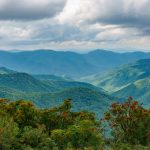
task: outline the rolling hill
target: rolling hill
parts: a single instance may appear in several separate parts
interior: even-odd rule
[[[18,73],[15,71],[11,70],[4,67],[0,67],[0,72],[1,76],[3,74],[9,74]]]
[[[119,97],[123,97],[132,96],[136,99],[141,101],[145,107],[150,107],[150,101],[149,103],[150,95],[150,77],[146,77],[148,78],[140,79],[130,84],[124,88],[113,93],[113,95],[115,95]]]
[[[0,51],[0,66],[4,66],[20,72],[25,72],[31,74],[45,74],[49,75],[50,74],[60,76],[68,76],[73,78],[77,78],[89,75],[96,73],[107,71],[119,66],[141,59],[150,58],[150,53],[137,52],[125,53],[118,53],[109,51],[101,50],[96,50],[85,54],[81,54],[73,52],[54,51],[52,50],[38,50],[34,51],[26,51],[16,52]]]
[[[29,75],[25,73],[14,73],[12,74],[0,74],[0,85],[6,87],[13,88],[11,89],[19,90],[23,92],[48,92],[52,91],[52,87],[48,86],[41,82]]]
[[[88,83],[79,82],[71,81],[64,79],[61,77],[54,76],[48,75],[44,76],[44,75],[40,76],[36,75],[36,77],[33,76],[26,73],[22,73],[16,72],[12,73],[13,71],[11,73],[1,74],[0,75],[0,97],[3,98],[7,98],[13,100],[24,99],[33,101],[36,105],[43,108],[48,107],[53,107],[58,105],[63,102],[64,99],[72,99],[74,108],[73,110],[80,110],[82,109],[96,112],[97,114],[97,111],[102,112],[113,102],[114,98],[114,97],[110,96],[106,93],[100,88],[98,88]],[[6,73],[7,72],[11,71],[5,68],[5,69]],[[0,71],[1,72],[2,67]]]
[[[64,76],[48,75],[31,75],[34,77],[39,80],[46,81],[65,81],[63,80],[67,81],[71,81],[72,79],[68,77]]]
[[[86,77],[81,81],[87,80],[91,83],[97,86],[102,88],[107,91],[111,94],[118,97],[122,98],[126,98],[129,96],[131,96],[147,105],[150,105],[150,104],[148,101],[148,100],[150,97],[150,59],[143,59],[127,65],[125,65],[121,67],[110,72],[103,74],[105,75],[98,74],[87,77]]]
[[[75,111],[86,110],[95,112],[98,116],[102,115],[104,112],[110,105],[112,103],[116,100],[119,100],[114,97],[110,96],[107,94],[99,90],[92,89],[84,87],[76,87],[72,88],[68,88],[64,90],[52,93],[47,94],[43,94],[39,97],[38,101],[34,101],[38,106],[40,101],[40,105],[45,105],[42,107],[50,107],[61,104],[64,99],[68,99],[68,98],[72,100],[73,104],[73,111]]]

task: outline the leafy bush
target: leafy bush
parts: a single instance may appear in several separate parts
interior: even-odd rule
[[[145,145],[145,146],[149,144],[149,142],[150,134],[149,136],[150,130],[150,110],[143,108],[141,104],[138,103],[138,101],[135,101],[130,97],[127,102],[123,103],[124,104],[119,103],[115,103],[111,105],[110,109],[105,113],[105,119],[108,123],[110,127],[112,130],[113,139],[115,142],[116,143],[123,143],[131,145]]]
[[[16,138],[18,134],[19,130],[18,126],[17,125],[12,118],[8,116],[4,116],[0,115],[0,149],[12,149],[13,145],[13,143],[14,145],[16,141],[17,143],[17,138]]]
[[[54,150],[79,149],[83,149],[88,148],[97,150],[103,146],[103,139],[101,134],[100,125],[98,121],[96,121],[94,113],[84,112],[71,112],[71,104],[70,100],[66,100],[63,104],[57,107],[50,109],[39,109],[34,106],[31,102],[21,101],[11,102],[4,99],[0,99],[0,148],[6,150],[11,150],[15,149],[22,150]]]
[[[106,149],[117,150],[149,150],[150,148],[149,144],[150,138],[150,110],[142,107],[142,105],[135,101],[130,97],[125,103],[116,103],[112,104],[106,113],[104,118],[99,121],[95,118],[95,114],[86,111],[76,112],[71,112],[71,101],[67,100],[61,105],[57,107],[50,109],[42,109],[36,108],[31,102],[21,101],[11,102],[5,99],[0,99],[0,149],[5,150],[71,150],[102,150]],[[112,132],[112,136],[104,137],[103,134],[104,131],[102,127],[102,123],[108,123]]]

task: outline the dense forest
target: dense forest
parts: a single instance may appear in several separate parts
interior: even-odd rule
[[[94,113],[89,112],[85,111],[76,112],[71,110],[72,105],[70,100],[65,100],[63,104],[57,107],[46,109],[37,108],[33,103],[21,100],[12,102],[6,99],[0,99],[0,150],[103,150],[107,149],[116,150],[146,150],[150,149],[149,145],[150,139],[150,110],[143,108],[142,105],[135,101],[130,97],[126,102],[122,103],[116,103],[112,104],[108,110],[104,113],[103,118],[96,118]]]

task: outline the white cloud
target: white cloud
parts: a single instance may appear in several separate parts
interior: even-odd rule
[[[150,25],[150,1],[148,0],[99,0],[68,0],[66,5],[63,11],[58,17],[59,21],[62,23],[66,23],[77,24],[77,25],[84,22],[95,23],[100,22],[98,23],[111,24],[132,25],[138,25],[136,24],[143,25]]]
[[[21,49],[36,49],[41,48],[52,49],[82,49],[82,50],[99,48],[122,49],[149,49],[150,47],[149,41],[150,37],[150,0],[82,0],[17,0],[0,0],[0,45],[1,48],[5,48],[12,49],[16,48]]]
[[[13,22],[15,23],[9,22],[0,22],[1,26],[0,24],[0,37],[4,40],[24,40],[32,37],[35,33],[34,32],[34,28],[30,25],[26,25],[28,24],[21,25],[17,23]]]
[[[138,36],[139,34],[138,30],[134,28],[123,28],[115,27],[117,28],[112,28],[107,30],[107,29],[97,34],[95,38],[96,41],[118,41],[123,39],[127,39],[129,40],[130,38],[134,38]]]

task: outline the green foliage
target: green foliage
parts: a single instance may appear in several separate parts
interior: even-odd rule
[[[84,120],[79,122],[75,125],[72,125],[68,128],[64,130],[60,129],[54,130],[52,132],[52,136],[51,136],[54,141],[56,141],[56,143],[60,150],[65,149],[66,149],[69,144],[70,146],[71,147],[77,149],[84,149],[85,147],[89,148],[93,148],[95,150],[99,150],[99,148],[102,148],[104,143],[103,144],[103,140],[102,136],[97,127],[95,127],[94,123],[92,121],[88,120]]]
[[[24,148],[28,147],[38,150],[42,149],[45,150],[55,147],[55,144],[53,140],[45,133],[44,132],[43,128],[39,127],[40,128],[25,127],[22,134],[21,133],[20,142],[22,144]]]
[[[67,148],[67,144],[68,142],[66,134],[66,131],[61,129],[56,129],[52,131],[51,136],[51,137],[55,142],[59,150],[63,150]]]
[[[19,131],[19,129],[17,125],[12,118],[8,116],[3,114],[4,115],[0,115],[0,149],[5,149],[3,150],[7,149],[5,150],[9,149],[13,149],[13,144],[16,144],[14,143],[18,141],[17,140],[16,137]]]
[[[149,144],[149,140],[150,122],[150,110],[145,109],[136,101],[132,101],[134,100],[130,97],[127,102],[123,103],[124,104],[116,103],[112,104],[108,112],[105,113],[105,119],[109,124],[112,130],[113,140],[117,143],[123,143],[131,145],[139,145],[139,144],[147,146]]]
[[[81,121],[75,125],[70,126],[67,130],[66,132],[67,136],[71,141],[70,142],[72,146],[76,148],[80,148],[83,149],[85,147],[91,147],[96,150],[97,150],[101,147],[102,148],[104,143],[103,142],[102,136],[100,131],[99,128],[95,127],[95,123],[94,125],[93,121],[88,120],[84,120],[82,121]],[[98,133],[100,134],[97,134]]]
[[[5,105],[0,105],[0,108],[4,110],[10,115],[12,115],[12,118],[13,116],[15,122],[20,126],[22,127],[30,125],[31,126],[35,126],[36,124],[38,111],[31,102],[27,102],[23,101],[19,100],[21,101],[11,102],[9,104]]]
[[[72,107],[71,100],[65,100],[64,103],[57,107],[44,109],[40,109],[35,107],[31,102],[21,101],[12,102],[5,99],[0,99],[0,149],[5,150],[71,150],[102,150],[106,149],[115,150],[149,150],[150,148],[149,144],[150,138],[150,110],[143,108],[142,105],[135,101],[130,97],[125,103],[115,103],[111,105],[111,106],[105,114],[105,118],[100,120],[102,121],[97,121],[94,113],[89,112],[85,111],[75,112],[71,111]],[[110,127],[112,132],[112,136],[105,137],[104,134],[103,123],[108,123]]]
[[[111,150],[150,150],[150,147],[146,146],[138,145],[131,145],[122,143],[118,143],[116,144],[112,144],[111,146]]]
[[[17,150],[15,149],[22,150],[53,150],[80,149],[84,149],[88,148],[97,150],[103,146],[103,140],[100,128],[100,122],[96,121],[94,113],[84,112],[71,112],[71,100],[65,100],[63,104],[57,107],[50,109],[39,109],[34,106],[31,102],[20,101],[12,102],[5,99],[0,99],[0,148],[3,150]]]

